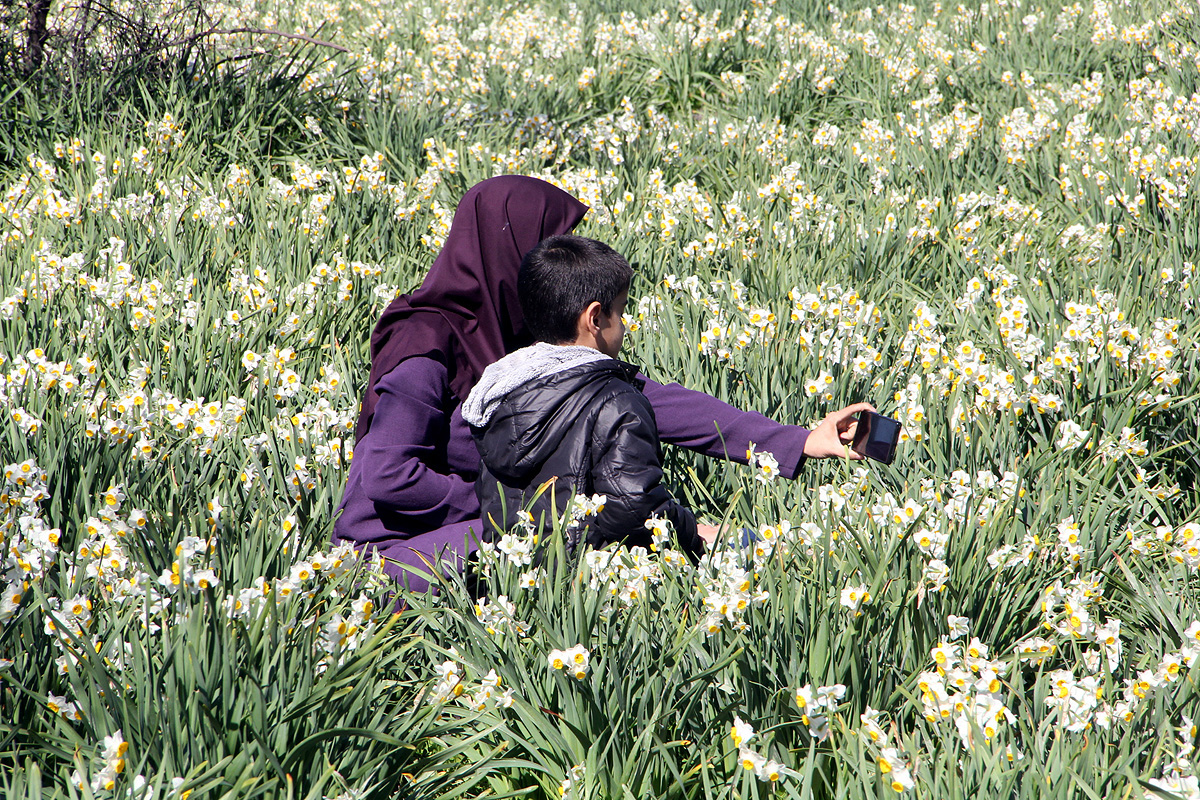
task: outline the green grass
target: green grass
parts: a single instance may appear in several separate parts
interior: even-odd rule
[[[608,798],[863,797],[931,797],[1136,797],[1196,775],[1186,758],[1200,699],[1194,661],[1200,611],[1197,413],[1196,13],[1175,5],[1043,7],[668,5],[592,3],[493,7],[237,6],[221,24],[317,34],[350,53],[264,35],[212,36],[190,65],[135,61],[86,79],[0,77],[0,466],[13,466],[0,498],[4,598],[0,598],[0,784],[5,796],[344,797],[549,796]],[[386,301],[420,283],[459,196],[478,180],[510,171],[549,178],[593,206],[578,232],[608,241],[636,265],[626,356],[658,380],[674,380],[784,422],[805,424],[860,398],[903,420],[907,436],[893,465],[809,462],[797,482],[759,482],[750,468],[669,451],[668,480],[678,496],[730,531],[771,526],[757,555],[730,546],[694,568],[653,555],[622,553],[612,565],[578,563],[553,544],[526,590],[523,565],[489,555],[483,608],[469,580],[447,580],[435,596],[411,596],[328,544],[368,365],[368,333]],[[987,656],[936,678],[935,648],[951,639],[948,616],[964,617]],[[737,718],[756,729],[747,750],[782,766],[774,785],[745,769],[729,731]],[[582,679],[549,668],[548,655],[582,644],[590,658]],[[797,706],[796,690],[843,685],[846,693],[820,714]],[[614,566],[624,558],[655,576],[642,586]],[[482,622],[503,595],[513,604],[508,623]],[[841,601],[848,586],[870,594],[856,610]],[[872,740],[869,708],[887,742]]]

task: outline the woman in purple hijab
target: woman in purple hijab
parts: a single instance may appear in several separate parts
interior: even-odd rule
[[[409,568],[428,573],[436,559],[463,556],[474,550],[474,533],[481,529],[474,483],[480,460],[460,406],[488,364],[533,341],[527,334],[516,293],[517,272],[524,255],[543,238],[572,231],[589,209],[571,195],[537,178],[504,175],[477,183],[461,200],[442,250],[419,289],[390,303],[371,337],[372,368],[356,429],[357,442],[333,539],[377,550],[386,558],[385,570],[418,591],[428,582]],[[740,411],[703,393],[647,380],[644,391],[654,410],[661,439],[708,455],[743,461],[749,444],[776,457],[784,477],[795,478],[805,457],[840,455],[851,413],[869,407],[862,403],[832,414],[815,430],[776,423],[757,413]]]

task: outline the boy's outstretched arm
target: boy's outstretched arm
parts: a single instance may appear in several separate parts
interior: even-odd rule
[[[588,542],[598,548],[614,542],[624,542],[629,545],[648,546],[652,540],[644,523],[653,515],[671,520],[680,549],[697,556],[704,551],[704,543],[698,534],[696,520],[691,511],[677,502],[662,483],[662,463],[654,417],[648,401],[639,391],[621,392],[608,401],[599,412],[593,434],[593,452],[595,456],[592,469],[594,491],[607,497],[604,508],[593,522]]]

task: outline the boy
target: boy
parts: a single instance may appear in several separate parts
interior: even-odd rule
[[[681,550],[697,558],[704,548],[693,513],[676,502],[662,484],[662,463],[657,427],[650,403],[640,391],[636,367],[617,360],[624,334],[623,317],[633,270],[622,256],[601,242],[570,234],[547,238],[525,256],[518,275],[518,295],[525,322],[537,343],[508,355],[487,368],[463,405],[463,417],[470,425],[483,462],[476,486],[487,536],[514,527],[518,514],[546,481],[554,481],[529,510],[543,529],[554,508],[560,513],[575,494],[603,494],[607,501],[586,528],[573,530],[569,551],[583,542],[597,548],[616,542],[649,547],[652,538],[644,523],[654,515],[671,521]]]

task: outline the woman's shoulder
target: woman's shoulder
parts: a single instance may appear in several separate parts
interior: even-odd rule
[[[449,375],[447,367],[440,360],[423,356],[413,356],[402,361],[380,379],[376,387],[378,392],[403,395],[435,393],[439,395],[445,394],[449,386]]]

